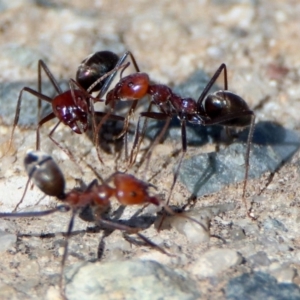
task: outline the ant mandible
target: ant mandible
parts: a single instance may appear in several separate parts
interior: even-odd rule
[[[158,143],[165,133],[172,118],[176,116],[180,121],[181,126],[182,152],[175,174],[171,190],[172,191],[176,183],[182,161],[187,150],[186,127],[187,122],[194,124],[205,126],[217,124],[227,127],[250,127],[247,142],[247,148],[245,156],[245,172],[242,197],[248,216],[250,216],[245,199],[246,186],[248,177],[249,166],[250,146],[254,129],[255,117],[254,113],[248,106],[244,99],[228,90],[227,71],[226,64],[221,64],[204,89],[197,100],[190,98],[184,98],[174,93],[168,86],[161,84],[151,84],[150,79],[147,73],[134,73],[122,78],[117,84],[114,89],[109,92],[107,98],[107,102],[115,102],[123,99],[138,100],[142,99],[146,95],[150,96],[150,105],[154,104],[161,112],[153,112],[149,111],[141,113],[137,124],[134,142],[130,157],[130,163],[134,162],[133,155],[135,148],[139,149],[141,141],[138,141],[139,137],[139,125],[141,117],[145,117],[160,120],[166,120],[165,126],[157,137],[153,142],[149,150],[147,159],[149,164],[151,152],[154,146]],[[220,75],[223,71],[224,75],[224,89],[210,94],[209,91]],[[167,203],[168,204],[171,196],[171,192]]]
[[[57,117],[59,121],[49,133],[50,139],[59,147],[66,152],[52,136],[59,124],[62,123],[70,127],[72,131],[78,134],[84,133],[88,128],[88,114],[92,114],[93,123],[95,115],[102,117],[106,116],[106,113],[94,111],[91,99],[96,100],[91,96],[91,92],[98,91],[97,102],[107,91],[118,70],[129,64],[122,65],[128,55],[132,57],[131,52],[125,52],[120,59],[115,53],[108,51],[101,51],[95,53],[84,59],[78,68],[75,81],[71,79],[69,82],[70,86],[69,90],[63,92],[53,75],[43,60],[38,60],[38,91],[25,87],[20,91],[17,103],[13,126],[9,142],[8,151],[11,148],[14,132],[19,120],[23,92],[27,92],[38,98],[38,122],[36,132],[36,149],[40,150],[40,127],[47,122]],[[42,70],[44,71],[55,89],[58,95],[53,98],[51,98],[42,93]],[[52,104],[52,112],[41,119],[41,101],[43,100]],[[109,118],[112,119],[124,121],[123,117],[110,114]],[[102,163],[97,144],[96,145],[99,159]],[[132,59],[135,66],[136,64],[135,60]],[[93,84],[96,80],[97,84]]]

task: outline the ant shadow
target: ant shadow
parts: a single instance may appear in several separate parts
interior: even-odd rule
[[[126,207],[121,204],[117,209],[105,219],[121,225],[123,225],[134,228],[139,228],[143,230],[149,228],[155,222],[156,218],[155,216],[147,214],[143,214],[141,215],[139,211],[137,212],[127,220],[121,219],[123,213]],[[93,208],[89,205],[84,207],[79,214],[79,217],[83,220],[89,222],[95,222],[97,225],[91,228],[87,228],[87,232],[100,233],[98,232],[103,231],[103,234],[99,243],[97,252],[97,256],[96,260],[100,260],[103,256],[105,248],[105,239],[110,235],[117,229],[113,229],[100,222],[95,218]],[[136,239],[125,233],[123,233],[123,237],[129,242],[136,245],[147,245],[146,243],[140,240]]]
[[[203,154],[199,154],[184,160],[181,167],[179,177],[182,182],[192,194],[191,198],[193,198],[209,194],[219,191],[224,187],[234,183],[242,182],[244,179],[244,172],[245,168],[244,161],[244,155],[246,151],[246,143],[248,135],[248,129],[239,132],[232,143],[219,151]],[[286,163],[290,160],[300,147],[300,139],[298,133],[292,130],[287,129],[280,125],[273,122],[266,121],[256,124],[252,141],[251,148],[249,168],[249,178],[260,178],[265,172],[270,172],[272,176]]]

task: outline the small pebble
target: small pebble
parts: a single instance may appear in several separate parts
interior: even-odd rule
[[[230,233],[231,239],[235,241],[239,241],[245,239],[246,236],[244,232],[241,228],[235,228],[230,231]]]
[[[285,232],[289,232],[288,231],[284,224],[278,220],[268,217],[263,223],[263,225],[264,229],[269,230],[277,230]]]
[[[191,269],[192,273],[199,277],[210,277],[218,275],[219,273],[228,269],[231,267],[241,263],[242,259],[241,255],[235,251],[230,249],[214,249],[208,251],[202,255],[199,259],[194,262]]]
[[[9,233],[1,231],[0,232],[0,252],[4,252],[6,251],[15,244],[17,240],[17,236],[14,234]]]
[[[261,251],[260,251],[246,259],[247,261],[252,267],[269,266],[271,264],[270,260],[265,252]]]
[[[275,269],[272,273],[272,275],[276,278],[278,282],[282,283],[286,283],[290,284],[293,283],[293,280],[296,275],[296,270],[292,268],[288,267],[281,267],[277,269]]]

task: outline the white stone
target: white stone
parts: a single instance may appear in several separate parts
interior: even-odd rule
[[[214,249],[208,251],[201,256],[193,265],[191,269],[192,273],[199,277],[210,277],[215,276],[231,267],[241,263],[242,259],[241,255],[239,255],[236,251],[229,249]]]

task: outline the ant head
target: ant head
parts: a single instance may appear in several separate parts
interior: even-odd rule
[[[63,123],[71,128],[75,133],[80,134],[86,131],[88,127],[88,96],[86,91],[80,90],[74,89],[76,90],[69,90],[57,96],[53,99],[52,104],[53,111],[56,117]]]
[[[29,177],[39,189],[47,195],[51,196],[55,196],[61,199],[65,199],[65,192],[64,194],[65,186],[65,180],[63,175],[60,169],[51,156],[47,154],[40,151],[29,151],[26,155],[24,161],[25,169]]]
[[[116,65],[120,58],[114,53],[110,51],[101,51],[92,54],[83,60],[77,70],[76,77],[76,81],[86,90],[98,79],[113,69]],[[101,81],[93,88],[91,92],[99,91],[103,85],[105,81]]]

